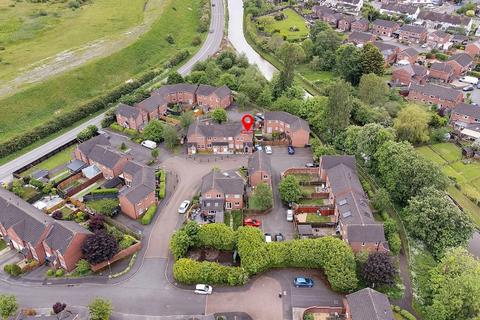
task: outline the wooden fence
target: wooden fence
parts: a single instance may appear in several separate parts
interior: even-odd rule
[[[91,266],[91,271],[96,272],[102,269],[115,262],[125,258],[133,254],[138,251],[142,248],[142,244],[143,243],[139,242],[119,252],[115,255],[111,259],[98,264],[94,265]]]

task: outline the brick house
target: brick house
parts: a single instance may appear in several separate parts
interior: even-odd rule
[[[348,15],[342,15],[342,17],[338,22],[338,29],[342,30],[342,31],[346,32],[351,30],[351,26],[354,21],[355,21],[355,17]]]
[[[445,87],[429,83],[423,85],[411,84],[407,98],[407,100],[426,103],[429,104],[434,104],[438,105],[442,109],[448,108],[449,109],[453,109],[464,100],[463,93],[448,87]]]
[[[128,161],[133,159],[132,156],[123,153],[110,146],[96,145],[92,149],[88,156],[88,165],[95,165],[102,173],[105,178],[109,180],[120,175],[123,171],[124,166],[126,165]]]
[[[396,62],[397,58],[397,56],[400,52],[400,48],[397,46],[386,43],[379,41],[375,41],[373,44],[377,47],[382,54],[386,66],[390,65]]]
[[[71,271],[76,268],[76,264],[83,256],[81,248],[84,241],[92,233],[75,222],[71,221],[63,221],[59,222],[55,221],[48,235],[43,241],[43,245],[45,250],[46,259],[49,263],[49,265],[56,269],[62,268],[70,272]]]
[[[408,47],[399,52],[397,56],[397,61],[407,60],[410,64],[415,64],[419,56],[419,55],[418,51],[413,48],[409,47]]]
[[[0,233],[6,243],[14,249],[20,252],[28,259],[33,259],[42,264],[46,262],[55,268],[61,267],[69,271],[73,270],[78,260],[82,258],[81,246],[84,240],[91,232],[72,221],[57,221],[52,218],[17,196],[0,187]]]
[[[243,178],[233,171],[221,172],[214,170],[202,178],[200,204],[201,211],[204,216],[208,216],[214,218],[217,223],[224,223],[224,211],[239,210],[244,207],[244,199],[245,187]]]
[[[233,98],[231,90],[227,86],[223,86],[218,88],[206,85],[199,85],[196,94],[197,104],[202,107],[207,111],[211,109],[220,108],[224,109],[230,106],[233,102]]]
[[[117,123],[126,128],[130,128],[136,130],[142,130],[144,126],[148,121],[148,116],[139,109],[131,106],[120,103],[118,106],[116,112],[116,119]]]
[[[198,86],[193,84],[185,83],[181,83],[179,84],[165,85],[158,89],[152,92],[152,96],[159,96],[163,98],[167,103],[174,104],[182,104],[191,107],[196,103],[196,93]]]
[[[162,96],[154,94],[134,106],[140,110],[143,115],[143,118],[148,120],[145,123],[145,124],[152,120],[157,119],[167,111],[168,101]]]
[[[396,16],[400,17],[404,16],[409,18],[410,19],[415,20],[420,12],[420,8],[417,6],[405,4],[397,3],[383,3],[380,9],[380,13],[385,14],[391,16]]]
[[[435,62],[431,64],[429,76],[430,78],[439,80],[445,83],[449,83],[453,80],[455,76],[454,73],[453,68],[450,64],[443,62]]]
[[[427,44],[433,48],[439,47],[437,48],[447,49],[446,47],[449,42],[450,44],[450,41],[452,37],[453,36],[441,30],[436,30],[428,35],[427,40]]]
[[[271,186],[272,184],[272,171],[270,158],[265,152],[259,151],[260,152],[255,152],[249,157],[248,162],[248,173],[249,185],[253,188],[260,183],[263,182]]]
[[[294,115],[281,111],[271,111],[265,113],[265,117],[263,129],[263,133],[267,135],[277,134],[284,135],[289,142],[289,144],[295,147],[303,147],[309,143],[310,128],[308,122]]]
[[[480,54],[480,43],[479,41],[475,41],[475,42],[468,43],[465,47],[465,52],[471,56],[473,58]]]
[[[89,160],[88,156],[94,147],[98,145],[103,146],[109,146],[111,145],[106,135],[100,134],[78,145],[77,147],[74,151],[74,158],[88,164]]]
[[[415,43],[419,44],[424,43],[426,42],[428,33],[426,28],[416,25],[406,25],[408,24],[404,25],[397,31],[399,36],[399,40],[402,41],[409,43]]]
[[[188,154],[195,154],[198,152],[207,151],[216,154],[249,153],[253,152],[253,137],[252,133],[244,132],[242,123],[238,122],[219,124],[212,124],[212,123],[196,121],[188,127],[187,138]]]
[[[460,127],[464,128],[469,125],[476,124],[480,124],[480,107],[470,104],[460,103],[456,108],[452,110],[450,117],[450,123],[456,127]]]
[[[383,224],[376,222],[369,205],[369,201],[362,187],[357,174],[356,161],[353,156],[322,156],[320,159],[320,180],[325,181],[325,185],[329,193],[329,201],[334,204],[335,214],[339,221],[338,228],[343,240],[349,244],[354,252],[358,252],[364,250],[370,252],[388,252],[389,250],[385,238]]]
[[[456,76],[459,76],[465,73],[471,69],[473,65],[473,59],[469,54],[465,53],[461,52],[463,53],[458,53],[453,55],[448,59],[447,64],[451,65],[453,67],[453,71]]]
[[[348,42],[350,42],[356,45],[363,45],[367,43],[372,43],[376,40],[376,36],[370,33],[355,31],[354,31],[349,35],[348,40]]]
[[[351,23],[351,31],[364,32],[368,31],[369,29],[369,22],[367,19],[361,18]]]
[[[451,27],[456,28],[461,28],[468,32],[471,30],[473,24],[473,20],[465,16],[448,14],[439,12],[429,11],[421,11],[418,16],[417,19],[418,22],[423,24],[429,29],[439,29],[446,30]]]
[[[346,320],[395,320],[395,318],[389,301],[387,296],[370,288],[366,288],[347,295],[344,300]]]
[[[394,32],[399,28],[399,24],[395,22],[387,20],[377,19],[372,23],[372,28],[371,32],[379,36],[386,36],[391,37],[393,32]]]
[[[412,83],[421,84],[425,84],[427,80],[428,70],[424,67],[417,64],[407,65],[394,68],[392,75],[392,81],[399,84],[408,86]]]
[[[122,212],[133,219],[137,219],[143,215],[148,209],[148,208],[157,203],[156,192],[156,188],[155,173],[154,169],[144,165],[135,161],[128,161],[124,167],[120,177],[124,179],[125,185],[120,191],[119,196],[120,207]]]

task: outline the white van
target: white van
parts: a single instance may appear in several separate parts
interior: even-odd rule
[[[460,83],[461,82],[467,83],[475,85],[478,83],[479,79],[477,77],[469,76],[464,76],[459,79]]]
[[[157,146],[156,142],[148,140],[144,140],[146,141],[141,142],[141,145],[149,149],[155,149]]]

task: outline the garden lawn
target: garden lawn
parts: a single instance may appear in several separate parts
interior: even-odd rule
[[[299,202],[299,204],[308,205],[323,205],[324,203],[324,199],[301,199]]]
[[[161,7],[162,13],[149,31],[140,37],[138,41],[126,48],[109,56],[37,85],[31,87],[15,95],[0,100],[0,142],[34,126],[40,125],[49,119],[52,115],[75,109],[79,105],[109,91],[114,87],[150,69],[161,67],[165,61],[183,49],[189,49],[192,53],[196,49],[191,45],[193,38],[198,35],[196,31],[199,24],[200,4],[197,0],[185,0],[181,1],[169,0],[164,0]],[[176,43],[170,46],[165,39],[167,34],[173,34]]]
[[[462,154],[461,149],[457,146],[455,144],[446,142],[447,143],[443,143],[435,144],[430,146],[432,149],[434,151],[444,159],[448,162],[452,162],[460,160],[462,158]]]
[[[316,71],[311,68],[309,64],[301,64],[296,67],[297,72],[308,80],[312,82],[320,81],[324,82],[328,82],[334,80],[334,76],[333,72],[327,71]]]
[[[76,147],[76,145],[72,145],[42,162],[34,166],[21,174],[23,176],[27,176],[36,171],[44,169],[49,171],[69,162],[72,158],[72,154]]]
[[[305,39],[309,33],[309,29],[306,25],[306,21],[292,9],[289,8],[282,11],[286,17],[284,20],[278,21],[273,19],[272,23],[266,25],[266,31],[270,33],[274,33],[274,30],[279,30],[280,35],[284,36],[289,41],[301,39]],[[289,29],[293,27],[297,27],[299,31],[292,31]]]
[[[428,146],[421,146],[423,147],[416,148],[416,151],[423,157],[428,159],[441,166],[445,165],[446,164],[446,160],[444,159]]]
[[[324,216],[313,213],[314,214],[307,214],[306,221],[308,223],[322,223],[331,222],[331,217],[329,216]]]
[[[75,49],[95,40],[111,38],[121,36],[125,30],[144,21],[149,12],[144,12],[145,0],[98,0],[90,1],[79,9],[75,10],[68,8],[67,1],[51,1],[47,3],[31,3],[34,1],[24,1],[0,0],[0,43],[5,49],[0,55],[3,59],[3,63],[0,69],[0,80],[12,79],[25,67],[67,50]],[[163,0],[154,0],[158,3],[152,9],[159,13],[158,5]]]

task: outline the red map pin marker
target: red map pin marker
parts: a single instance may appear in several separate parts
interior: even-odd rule
[[[247,114],[242,117],[242,120],[241,120],[245,130],[248,131],[250,130],[254,123],[254,117],[249,114]]]

